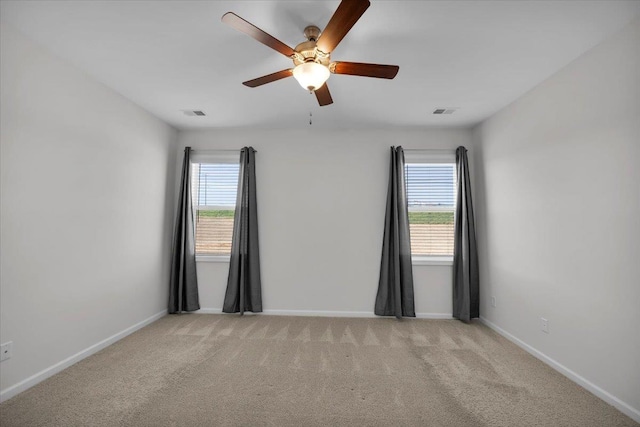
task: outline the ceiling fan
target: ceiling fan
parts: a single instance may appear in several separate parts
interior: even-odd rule
[[[301,85],[305,89],[314,92],[321,107],[333,103],[326,81],[332,74],[345,74],[359,76],[393,79],[398,72],[399,67],[395,65],[388,65],[335,61],[331,61],[331,53],[363,14],[370,5],[369,0],[342,0],[323,32],[314,25],[305,27],[304,34],[308,41],[299,44],[293,49],[249,22],[230,11],[222,16],[222,21],[293,60],[294,67],[243,82],[244,85],[253,88],[288,77],[293,76]]]

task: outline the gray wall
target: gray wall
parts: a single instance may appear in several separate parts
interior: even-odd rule
[[[2,342],[13,341],[13,357],[1,363],[0,387],[6,399],[8,389],[37,374],[166,309],[169,253],[173,204],[176,131],[68,64],[50,55],[3,24],[1,36],[1,175],[0,338]]]
[[[388,177],[389,147],[393,144],[411,148],[449,149],[453,152],[458,145],[470,146],[471,133],[467,130],[319,130],[309,126],[308,130],[292,131],[282,130],[260,131],[230,130],[206,131],[183,131],[179,133],[180,157],[184,146],[189,145],[196,149],[239,149],[245,145],[251,145],[258,150],[256,158],[263,294],[265,311],[294,314],[372,315],[378,282]],[[416,313],[438,317],[451,317],[451,266],[415,266]],[[198,262],[198,274],[202,308],[221,309],[227,279],[228,263]]]
[[[491,118],[475,130],[478,199],[477,212],[481,260],[481,314],[489,321],[574,374],[574,379],[589,381],[594,390],[640,420],[640,209],[640,22],[636,22],[579,58],[526,95]],[[542,333],[540,325],[541,316],[549,320],[549,333]],[[496,308],[490,306],[491,295],[496,297]]]

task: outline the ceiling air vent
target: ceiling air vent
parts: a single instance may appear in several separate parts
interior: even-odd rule
[[[438,108],[433,111],[433,114],[452,114],[458,109],[456,108]]]
[[[203,111],[197,110],[182,110],[183,113],[187,116],[206,116],[206,115]]]

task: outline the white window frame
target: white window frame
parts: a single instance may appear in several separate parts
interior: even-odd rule
[[[217,153],[213,151],[209,152],[199,152],[196,148],[191,156],[191,169],[193,173],[193,164],[239,164],[240,157],[240,153],[220,152]],[[230,263],[230,255],[224,255],[196,254],[196,262]],[[192,200],[194,212],[194,224],[197,219],[195,217],[195,212],[200,208],[211,210],[226,209],[228,206],[218,206],[214,205],[198,206],[196,200]],[[192,176],[192,193],[195,199],[196,192],[193,190],[199,184],[193,180],[193,174]]]
[[[455,151],[441,150],[412,150],[410,151],[405,151],[405,164],[456,164],[456,158]],[[447,256],[443,255],[439,256],[435,255],[428,256],[422,255],[412,255],[412,265],[439,266],[449,266],[453,265],[453,256]],[[415,207],[408,210],[412,212],[432,212],[443,211],[450,212],[451,208],[433,207]],[[457,182],[454,181],[454,198],[456,204],[457,202]],[[458,206],[454,206],[453,210],[455,219],[455,211]]]

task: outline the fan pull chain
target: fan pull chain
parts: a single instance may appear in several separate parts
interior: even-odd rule
[[[309,118],[310,116],[309,121],[309,125],[312,125],[312,114],[310,111]]]

